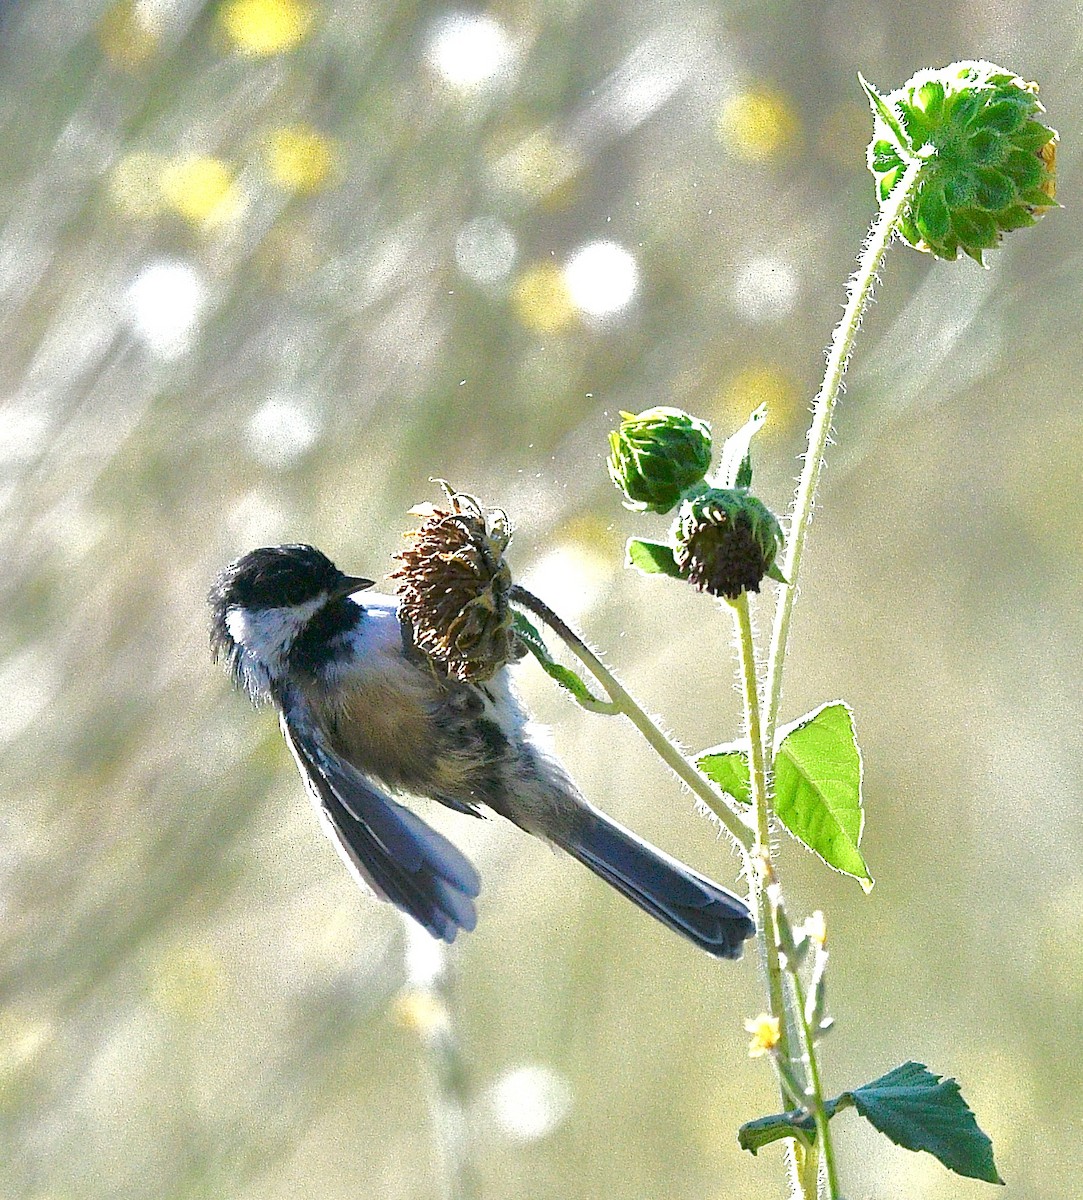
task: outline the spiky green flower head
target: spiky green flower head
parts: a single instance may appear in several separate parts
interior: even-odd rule
[[[868,150],[868,166],[876,178],[879,202],[883,205],[911,162],[920,157],[927,161],[912,199],[899,224],[899,234],[914,248],[953,261],[961,250],[982,265],[984,252],[997,246],[1005,232],[1032,225],[1044,210],[1055,206],[1055,148],[1058,134],[1040,120],[1045,110],[1037,98],[1038,87],[987,61],[961,61],[939,70],[923,70],[883,98],[862,79],[874,111],[874,135]]]
[[[713,488],[684,502],[678,515],[674,533],[674,560],[681,571],[700,591],[733,600],[746,591],[758,591],[765,575],[777,576],[775,561],[783,542],[782,530],[775,515],[744,487]]]
[[[663,514],[672,510],[680,501],[684,492],[702,481],[710,465],[712,448],[710,425],[677,408],[661,406],[649,409],[637,415],[622,412],[620,429],[609,434],[610,450],[607,465],[611,479],[627,498],[626,507],[636,511],[652,511]]]

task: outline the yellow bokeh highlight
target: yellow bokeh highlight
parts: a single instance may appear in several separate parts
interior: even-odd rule
[[[156,1008],[172,1016],[186,1020],[196,1020],[204,1017],[218,1005],[223,988],[223,971],[220,959],[204,946],[186,946],[168,952],[155,963],[147,978],[147,991]]]
[[[333,140],[309,125],[297,124],[276,129],[268,137],[265,149],[265,156],[269,172],[276,185],[285,190],[306,193],[318,192],[330,184],[336,163],[337,149]]]
[[[542,130],[530,135],[504,154],[495,165],[495,172],[501,184],[543,203],[547,209],[559,209],[571,203],[576,189],[575,179],[582,166],[581,158],[575,151],[559,142],[548,131]]]
[[[126,69],[138,68],[151,59],[157,51],[160,43],[160,31],[152,11],[148,7],[133,0],[119,0],[107,8],[100,18],[97,29],[98,42],[104,56],[115,66]]]
[[[124,156],[117,164],[109,176],[109,194],[114,204],[127,215],[139,218],[150,218],[160,213],[165,206],[165,199],[162,194],[161,179],[169,164],[163,155],[138,152]]]
[[[594,513],[585,512],[576,515],[562,523],[559,533],[562,539],[568,541],[581,553],[596,559],[608,568],[616,556],[618,560],[623,553],[625,539],[611,521],[601,519]]]
[[[750,413],[762,404],[766,404],[768,414],[763,433],[768,436],[789,427],[799,413],[804,418],[800,393],[794,380],[782,369],[771,363],[749,365],[731,378],[719,397],[722,415],[716,423],[725,429],[736,429],[746,421]]]
[[[314,17],[314,6],[298,0],[228,0],[219,11],[219,22],[226,35],[239,53],[255,57],[264,57],[290,51],[300,44],[309,33]]]
[[[163,171],[160,178],[161,192],[168,206],[194,225],[212,227],[221,225],[237,218],[245,208],[245,197],[232,169],[224,160],[209,156],[194,156],[171,162]]]
[[[525,327],[541,332],[553,332],[567,327],[575,320],[576,309],[568,290],[563,271],[554,263],[538,263],[524,270],[515,283],[512,294],[512,301],[516,314]]]
[[[446,1007],[439,995],[428,989],[422,988],[406,988],[397,995],[392,1006],[392,1017],[398,1025],[423,1037],[429,1037],[446,1029],[449,1024],[449,1015]]]
[[[50,1022],[29,1013],[6,1009],[0,1012],[0,1104],[1,1106],[53,1040],[54,1030]]]
[[[772,89],[758,89],[738,93],[728,98],[722,106],[718,124],[719,137],[731,154],[748,161],[767,161],[788,148],[797,137],[799,126],[795,111],[786,97]]]

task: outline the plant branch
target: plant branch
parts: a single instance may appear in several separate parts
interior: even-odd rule
[[[541,600],[519,585],[513,585],[509,598],[539,618],[561,638],[571,651],[590,671],[606,691],[619,712],[630,720],[651,746],[682,781],[715,815],[747,855],[755,841],[754,834],[743,818],[730,808],[725,795],[704,776],[627,691],[580,635]]]
[[[792,612],[797,593],[798,575],[836,405],[862,316],[871,296],[877,275],[899,220],[918,182],[926,160],[916,159],[910,163],[872,227],[850,284],[843,318],[834,331],[823,382],[816,397],[808,437],[808,447],[790,521],[782,573],[788,583],[781,588],[776,605],[768,663],[765,723],[765,749],[770,769],[780,704],[783,674]]]

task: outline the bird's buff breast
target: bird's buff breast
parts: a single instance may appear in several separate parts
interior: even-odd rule
[[[426,707],[402,688],[371,678],[339,689],[334,697],[325,694],[310,697],[330,735],[333,749],[364,773],[375,777],[392,787],[415,788],[432,774],[431,716]]]

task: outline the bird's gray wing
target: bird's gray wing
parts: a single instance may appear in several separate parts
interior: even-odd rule
[[[282,729],[325,829],[352,870],[372,891],[418,921],[432,936],[451,943],[460,929],[472,930],[477,922],[474,902],[481,885],[475,868],[455,846],[404,806],[399,805],[330,747],[300,692],[287,688],[280,697]]]

